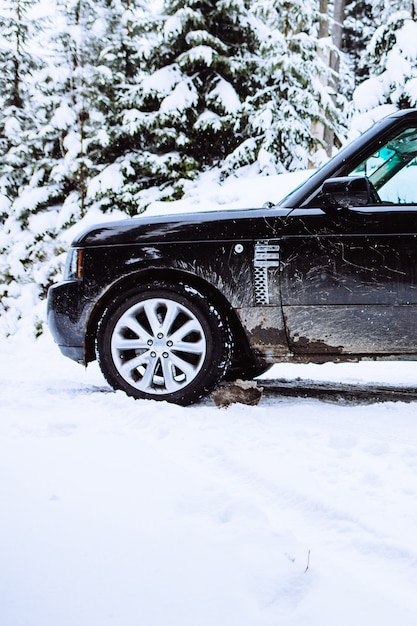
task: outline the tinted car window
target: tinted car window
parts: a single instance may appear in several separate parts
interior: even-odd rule
[[[378,193],[381,201],[400,205],[409,204],[417,204],[417,128],[411,128],[401,133],[395,138],[391,139],[376,152],[366,159],[348,174],[356,177],[359,173],[367,176]]]

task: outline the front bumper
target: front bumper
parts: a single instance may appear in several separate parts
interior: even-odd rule
[[[48,326],[54,340],[58,345],[62,353],[73,360],[82,363],[86,363],[86,340],[88,315],[91,308],[91,302],[86,300],[81,292],[81,283],[77,281],[65,281],[51,287],[48,292],[47,309],[47,320]]]

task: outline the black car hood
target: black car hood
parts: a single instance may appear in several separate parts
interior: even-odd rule
[[[212,241],[254,239],[266,236],[271,236],[271,230],[280,233],[283,219],[288,215],[291,209],[278,207],[270,209],[254,209],[219,211],[166,215],[155,217],[141,217],[94,225],[74,239],[72,246],[89,247],[115,245],[128,245],[136,243],[154,243]]]

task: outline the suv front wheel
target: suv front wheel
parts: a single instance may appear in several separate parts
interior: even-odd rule
[[[210,392],[223,378],[229,366],[233,349],[231,331],[215,306],[200,292],[185,284],[177,285],[174,291],[171,285],[158,282],[141,287],[115,300],[102,316],[98,326],[96,345],[97,356],[102,372],[111,386],[137,398],[164,400],[183,405],[191,404]]]

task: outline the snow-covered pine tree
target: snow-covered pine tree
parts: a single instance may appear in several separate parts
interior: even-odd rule
[[[140,212],[152,200],[159,198],[174,198],[180,196],[187,182],[205,169],[220,164],[245,138],[245,119],[241,113],[242,105],[248,97],[254,95],[257,78],[259,41],[258,22],[248,10],[249,2],[241,0],[166,0],[162,18],[157,17],[154,30],[159,35],[149,42],[149,48],[144,55],[144,67],[138,72],[136,85],[130,85],[123,98],[124,109],[122,119],[125,130],[125,143],[131,147],[119,160],[129,166],[124,172],[124,184],[131,192],[131,213]]]
[[[58,0],[58,19],[61,26],[52,41],[54,57],[49,69],[52,75],[50,80],[46,74],[42,81],[42,108],[45,112],[41,137],[47,158],[52,167],[48,174],[48,182],[52,185],[58,184],[63,193],[64,209],[68,214],[68,222],[84,216],[88,207],[88,187],[90,179],[100,171],[106,161],[104,155],[111,141],[112,127],[114,123],[116,91],[121,86],[117,70],[117,60],[125,64],[127,56],[124,51],[123,22],[130,0]],[[115,51],[113,43],[119,34],[119,49]]]
[[[31,22],[28,13],[31,7],[36,3],[32,0],[4,0],[0,7],[0,28],[2,35],[0,39],[0,54],[2,61],[2,69],[0,76],[0,223],[6,219],[11,202],[16,196],[25,176],[25,147],[22,142],[26,126],[27,116],[26,107],[27,77],[35,62],[35,58],[28,53],[27,44],[31,34]]]
[[[373,13],[371,0],[347,0],[346,5],[346,13],[343,28],[343,50],[349,59],[352,70],[352,76],[356,84],[369,76],[369,68],[364,62],[365,50],[375,30],[376,25]]]
[[[111,111],[107,116],[107,131],[108,141],[101,147],[96,161],[98,166],[96,173],[92,175],[87,189],[86,204],[88,208],[93,207],[105,212],[117,209],[129,215],[138,213],[138,188],[142,189],[142,185],[137,183],[138,174],[138,161],[142,162],[142,146],[132,128],[134,124],[137,88],[142,76],[148,50],[157,42],[161,21],[151,0],[110,0],[111,10],[107,20],[106,45],[102,50],[100,56],[102,63],[111,73],[109,100]]]
[[[22,80],[22,75],[24,71],[23,65],[28,63],[28,58],[25,52],[25,42],[27,37],[28,25],[26,17],[28,7],[34,3],[29,0],[5,0],[0,7],[0,26],[2,34],[1,42],[2,66],[2,71],[0,76],[1,98],[3,106],[13,106],[21,109],[23,102],[23,98],[22,89],[24,89],[24,84]]]
[[[341,115],[327,85],[328,80],[321,80],[329,75],[329,69],[317,52],[318,5],[316,0],[263,0],[253,5],[254,14],[263,20],[267,30],[262,40],[259,52],[261,58],[258,66],[256,92],[246,98],[244,106],[247,117],[247,139],[226,160],[225,167],[256,162],[260,172],[271,173],[307,167],[311,158],[325,146],[314,130],[314,123],[326,126],[332,130],[339,130]]]
[[[91,179],[100,174],[104,167],[124,150],[120,145],[117,123],[117,95],[125,86],[126,81],[134,72],[138,57],[137,25],[145,21],[143,14],[143,0],[57,0],[55,18],[44,46],[44,67],[32,76],[31,87],[28,93],[33,121],[31,131],[27,137],[27,145],[32,169],[29,183],[25,189],[20,189],[20,196],[30,194],[33,199],[37,194],[44,200],[36,206],[37,213],[43,208],[62,206],[59,217],[60,224],[72,224],[85,214],[95,201],[89,187]]]
[[[417,106],[417,37],[416,4],[414,0],[373,0],[373,12],[376,28],[366,50],[365,62],[369,69],[369,78],[363,81],[356,89],[354,95],[354,103],[356,112],[362,113],[370,111],[375,111],[369,118],[371,120],[387,112],[387,105],[392,108],[405,108]]]
[[[30,87],[30,78],[41,65],[34,42],[36,36],[42,31],[43,21],[37,12],[38,0],[3,0],[0,9],[0,21],[2,32],[0,44],[1,57],[3,62],[0,77],[0,323],[7,331],[12,327],[16,317],[13,312],[9,315],[15,299],[21,292],[20,279],[25,273],[25,262],[27,251],[33,240],[16,218],[14,207],[21,191],[31,179],[31,157],[27,142],[27,138],[33,123],[33,111],[30,106],[28,94]],[[38,293],[35,286],[31,291]]]
[[[82,217],[94,201],[89,191],[89,183],[107,164],[109,146],[114,145],[114,137],[116,92],[124,83],[128,65],[134,54],[134,45],[127,51],[129,21],[127,17],[134,8],[135,0],[59,0],[56,5],[57,12],[48,34],[43,33],[43,66],[26,77],[25,112],[26,125],[17,150],[21,158],[18,171],[23,172],[8,205],[0,237],[0,244],[2,264],[0,274],[2,308],[6,312],[0,321],[6,332],[13,332],[21,311],[20,300],[32,297],[34,305],[46,295],[48,287],[62,267],[63,246],[59,238],[62,228],[71,225]],[[17,170],[10,149],[3,160],[11,169],[12,173]],[[32,41],[31,50],[40,44]]]

